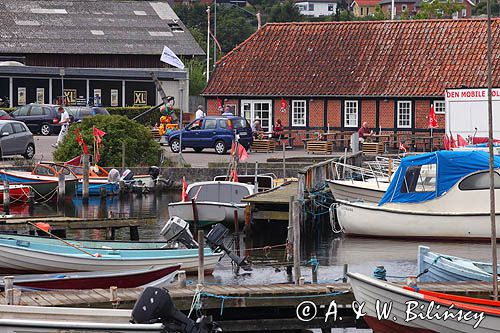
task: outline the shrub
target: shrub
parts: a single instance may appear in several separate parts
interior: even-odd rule
[[[82,153],[82,148],[78,144],[74,132],[78,127],[88,147],[90,155],[94,153],[93,126],[105,132],[106,132],[101,143],[100,154],[101,158],[99,162],[100,166],[121,166],[122,156],[122,142],[125,142],[125,164],[129,167],[157,164],[158,160],[160,145],[154,141],[149,130],[141,124],[131,120],[124,116],[113,115],[109,116],[100,116],[84,118],[82,122],[78,124],[71,125],[68,133],[59,147],[54,153],[54,159],[58,161],[66,161]]]

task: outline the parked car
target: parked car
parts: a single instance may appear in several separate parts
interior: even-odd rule
[[[239,135],[239,141],[247,150],[253,141],[251,127],[245,118],[237,116],[208,116],[203,118],[197,119],[188,124],[182,131],[182,148],[193,148],[196,152],[200,152],[206,148],[214,148],[217,154],[224,154],[231,147],[235,130]],[[180,137],[181,131],[178,130],[171,133],[168,139],[169,145],[173,153],[178,153],[180,149]]]
[[[27,159],[32,159],[35,154],[35,146],[32,134],[26,124],[22,122],[13,120],[0,120],[0,156],[23,155]]]
[[[59,106],[50,104],[36,104],[32,103],[18,108],[10,114],[16,120],[24,122],[28,127],[32,133],[39,133],[45,136],[49,135],[52,133],[59,134],[61,126],[59,123],[60,119],[60,115],[58,111]]]
[[[82,120],[83,118],[91,116],[100,115],[110,115],[108,111],[105,108],[101,107],[95,107],[75,106],[71,106],[69,107],[65,107],[73,121],[77,122]]]
[[[0,120],[8,120],[12,119],[12,116],[10,115],[5,111],[0,109]]]

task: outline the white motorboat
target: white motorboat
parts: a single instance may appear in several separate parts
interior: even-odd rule
[[[500,302],[427,291],[406,286],[404,287],[387,282],[368,277],[358,273],[347,273],[356,301],[362,306],[361,311],[364,315],[364,319],[375,333],[395,332],[422,333],[438,332],[442,333],[469,332],[487,333],[500,332]]]
[[[338,200],[337,214],[338,222],[346,234],[353,235],[384,237],[413,238],[490,239],[489,194],[489,157],[486,152],[478,151],[457,152],[453,151],[438,151],[404,158],[379,204],[373,203]],[[500,175],[495,172],[497,185],[500,191]],[[495,167],[500,168],[500,157],[495,157]],[[500,206],[500,192],[496,196],[496,206]]]
[[[368,202],[373,202],[378,203],[382,198],[389,185],[388,180],[382,181],[383,180],[371,181],[345,180],[331,180],[327,179],[326,181],[335,200],[361,201]]]
[[[244,212],[247,204],[240,202],[243,198],[254,193],[254,186],[242,183],[226,181],[208,181],[204,182],[199,182],[191,184],[187,187],[187,192],[188,200],[168,204],[169,216],[177,216],[186,221],[192,223],[194,222],[194,211],[197,212],[199,226],[207,225],[234,220],[234,211],[238,211],[238,219],[240,223],[244,222],[245,216]],[[195,200],[195,208],[192,202],[193,197]]]
[[[122,332],[126,332],[130,333],[135,332],[164,332],[165,327],[162,323],[146,324],[130,324],[131,310],[112,309],[82,308],[47,307],[4,305],[0,305],[0,331],[5,333],[34,332],[41,333],[76,332],[102,332],[111,332],[115,333]]]

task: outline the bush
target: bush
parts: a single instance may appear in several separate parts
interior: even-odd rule
[[[113,115],[107,116],[97,115],[99,116],[84,118],[80,124],[71,125],[68,133],[59,147],[54,153],[54,159],[58,161],[67,161],[78,155],[82,154],[83,149],[78,144],[74,132],[78,127],[88,147],[90,155],[94,153],[93,126],[107,133],[103,138],[100,151],[101,159],[98,165],[105,166],[121,166],[122,156],[122,142],[124,142],[126,154],[125,161],[126,166],[130,167],[158,164],[158,152],[160,145],[153,139],[149,130],[139,123],[131,120],[124,116]]]

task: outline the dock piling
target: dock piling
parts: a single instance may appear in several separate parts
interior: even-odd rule
[[[133,241],[139,241],[139,234],[138,227],[136,226],[130,226],[129,228],[130,236],[130,240]]]
[[[107,196],[107,191],[105,186],[101,186],[99,190],[100,190],[100,196],[101,200],[105,200]]]
[[[65,175],[62,173],[61,172],[58,176],[58,202],[60,203],[64,201],[65,195]]]
[[[82,195],[84,201],[88,201],[89,197],[89,155],[87,154],[83,154],[83,166]]]
[[[286,182],[286,151],[285,142],[282,143],[283,159],[283,181]]]
[[[311,258],[311,262],[313,263],[311,266],[312,278],[312,283],[317,284],[318,282],[318,265],[316,264],[314,264],[315,261],[317,262],[316,256],[314,256]]]
[[[180,270],[178,273],[178,281],[179,287],[184,288],[186,288],[187,284],[186,277],[186,271],[184,270]]]
[[[13,305],[14,301],[14,296],[13,281],[14,277],[12,276],[5,276],[4,279],[5,299],[7,305]]]
[[[196,200],[197,199],[193,198],[191,200],[192,207],[193,219],[194,231],[196,235],[198,229],[199,223],[198,213],[197,209]]]
[[[235,245],[235,249],[238,256],[240,255],[240,243],[239,230],[238,211],[236,210],[234,210],[234,226],[235,230],[234,235]]]
[[[347,263],[343,265],[343,272],[342,281],[343,283],[347,283],[347,275],[348,269],[348,265]]]
[[[254,182],[254,193],[258,193],[259,186],[258,185],[258,161],[256,161],[255,164]]]
[[[110,301],[112,304],[113,308],[115,308],[117,307],[119,303],[118,292],[118,287],[114,286],[111,286],[109,290],[110,290]]]
[[[5,180],[4,178],[3,199],[3,208],[5,213],[7,214],[11,213],[9,212],[10,208],[10,196],[9,181],[6,176]]]
[[[289,203],[289,215],[287,231],[287,237],[286,258],[286,262],[289,263],[292,261],[293,257],[293,252],[291,251],[293,242],[293,208],[294,196],[290,196]],[[292,267],[293,266],[289,265],[286,268],[287,274],[290,278],[292,275]]]
[[[299,201],[295,200],[293,203],[293,212],[292,216],[293,220],[293,250],[294,272],[294,280],[296,285],[300,283],[301,274],[300,265],[300,209]]]
[[[202,230],[198,230],[197,234],[198,236],[198,240],[197,238],[198,244],[198,284],[203,285],[204,283],[204,231]]]

